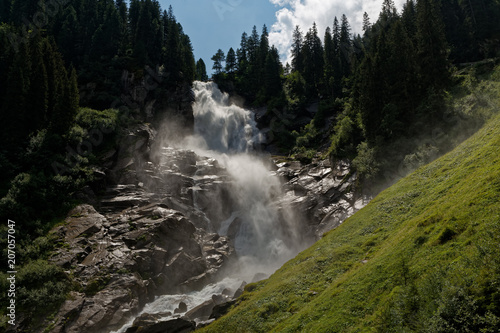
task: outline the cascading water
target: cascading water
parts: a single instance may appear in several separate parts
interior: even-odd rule
[[[228,95],[220,91],[215,83],[194,82],[194,89],[196,100],[194,104],[195,134],[189,148],[201,155],[210,156],[218,160],[228,171],[234,182],[232,198],[235,203],[235,209],[231,217],[224,221],[218,221],[221,227],[216,231],[222,235],[228,235],[228,229],[236,229],[235,233],[231,235],[234,239],[235,250],[245,264],[252,266],[251,271],[255,272],[256,268],[264,272],[269,273],[297,253],[301,237],[295,232],[296,228],[293,218],[273,203],[274,199],[280,195],[281,181],[269,171],[264,162],[264,158],[255,152],[255,148],[263,142],[263,138],[257,127],[253,114],[249,111],[230,103]]]
[[[146,306],[142,313],[157,314],[172,312],[181,300],[191,308],[211,298],[212,294],[219,293],[225,289],[235,291],[243,281],[253,282],[257,272],[261,278],[270,274],[305,247],[304,243],[292,213],[280,207],[277,199],[281,197],[281,183],[277,176],[266,167],[266,157],[255,151],[264,140],[258,129],[252,113],[231,103],[227,94],[221,92],[215,83],[194,82],[195,101],[193,105],[195,124],[194,135],[179,142],[166,142],[175,147],[170,149],[185,149],[192,150],[199,156],[211,157],[210,161],[216,160],[227,172],[230,178],[229,194],[230,198],[223,199],[215,194],[211,197],[214,206],[230,205],[231,215],[222,217],[211,217],[207,224],[211,230],[223,236],[228,236],[232,241],[239,259],[224,280],[207,286],[202,290],[183,295],[169,295],[161,296]],[[202,187],[195,184],[192,188],[194,209],[199,209],[197,196]],[[132,324],[132,320],[117,332],[123,332]],[[201,186],[203,179],[203,168],[201,168],[199,177]],[[162,321],[171,318],[168,314]]]

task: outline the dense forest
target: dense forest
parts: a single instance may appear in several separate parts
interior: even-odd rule
[[[497,23],[500,16],[500,3],[496,1],[470,1],[408,0],[399,13],[392,0],[385,0],[378,18],[373,24],[365,12],[363,19],[363,35],[353,34],[347,17],[333,18],[333,26],[327,28],[322,39],[315,24],[304,34],[298,25],[294,31],[291,52],[291,64],[281,65],[276,49],[269,45],[267,26],[263,27],[260,37],[255,26],[250,35],[243,33],[240,46],[235,52],[231,47],[226,56],[221,49],[213,58],[214,79],[225,90],[245,97],[248,105],[256,107],[266,105],[268,109],[268,120],[285,151],[291,150],[295,157],[309,162],[325,143],[329,142],[328,154],[334,159],[350,158],[366,179],[381,176],[382,169],[394,171],[405,161],[410,164],[422,164],[437,156],[437,151],[449,149],[449,141],[439,137],[438,130],[445,132],[456,123],[456,115],[447,105],[450,90],[464,78],[451,74],[470,63],[498,56],[500,29]],[[305,126],[289,121],[290,117],[299,116],[309,104],[319,102],[318,110],[312,122]]]
[[[1,135],[3,144],[0,156],[1,191],[4,198],[1,203],[2,216],[20,216],[27,221],[46,220],[62,207],[60,201],[79,186],[92,180],[92,172],[87,166],[98,150],[78,145],[94,134],[94,140],[103,141],[99,136],[117,134],[117,121],[129,121],[128,113],[140,112],[140,106],[129,102],[125,85],[144,80],[156,99],[168,98],[168,92],[185,83],[192,84],[196,70],[191,43],[173,14],[172,6],[168,11],[162,11],[157,1],[131,1],[128,7],[124,1],[111,1],[78,0],[63,4],[53,1],[37,1],[16,0],[2,2],[0,34],[0,76],[6,79],[0,85],[0,97],[1,121],[4,125]],[[132,74],[133,79],[123,84],[123,72]],[[24,232],[30,233],[35,225],[25,227]],[[96,128],[102,129],[98,135],[89,131]],[[24,192],[33,189],[28,199]]]
[[[144,105],[134,99],[135,91],[142,91],[143,101],[156,100],[158,106],[164,106],[179,87],[190,86],[194,79],[196,68],[191,42],[174,15],[172,7],[163,12],[158,2],[149,0],[115,1],[76,0],[66,1],[44,0],[5,0],[0,2],[0,119],[2,125],[0,155],[0,217],[16,221],[17,259],[19,265],[17,301],[18,311],[32,317],[36,321],[37,316],[43,318],[62,302],[71,286],[67,276],[58,267],[48,263],[47,257],[56,244],[46,233],[64,218],[71,207],[81,201],[76,193],[87,185],[97,191],[103,182],[95,166],[99,166],[99,158],[128,125],[145,121]],[[0,241],[2,250],[2,269],[7,265],[7,240],[4,236]],[[161,117],[162,107],[157,107],[149,117]],[[0,229],[6,235],[6,223]]]

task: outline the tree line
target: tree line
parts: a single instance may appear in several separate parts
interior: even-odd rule
[[[360,155],[373,154],[377,150],[401,138],[419,135],[440,123],[444,117],[447,92],[451,85],[453,67],[499,55],[500,27],[497,23],[500,18],[500,2],[496,0],[407,0],[400,12],[392,0],[384,0],[379,16],[373,24],[366,12],[363,17],[363,34],[352,34],[347,16],[334,17],[332,26],[327,27],[322,39],[315,23],[305,34],[298,25],[295,29],[291,45],[291,64],[282,65],[274,47],[269,45],[267,29],[265,25],[260,37],[254,27],[251,35],[243,34],[241,44],[237,51],[229,50],[226,57],[221,49],[213,58],[214,79],[224,90],[233,91],[247,98],[247,103],[256,106],[267,105],[269,109],[300,113],[310,102],[319,101],[319,109],[312,123],[296,134],[294,124],[285,124],[286,130],[281,133],[289,141],[291,133],[296,139],[295,151],[313,150],[318,141],[314,139],[325,125],[333,126],[330,153],[333,158],[355,158]]]
[[[161,104],[181,85],[189,86],[195,78],[196,66],[190,40],[175,17],[172,7],[164,11],[157,0],[99,0],[5,0],[0,3],[0,78],[0,120],[2,124],[0,155],[0,214],[20,214],[27,224],[22,228],[28,233],[33,232],[56,214],[63,212],[72,199],[70,194],[92,179],[91,162],[93,157],[86,152],[69,154],[68,150],[74,151],[92,132],[92,127],[99,123],[117,125],[118,111],[109,109],[126,104],[122,97],[127,93],[123,78],[126,72],[128,84],[139,84],[147,79],[150,71],[154,72],[157,85],[148,93]],[[53,168],[54,163],[66,166],[64,174]],[[107,140],[114,134],[105,134]]]

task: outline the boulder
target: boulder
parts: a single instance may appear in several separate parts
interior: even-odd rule
[[[186,333],[194,331],[196,328],[196,323],[182,318],[178,318],[173,320],[165,321],[143,326],[135,326],[135,324],[131,327],[126,330],[126,333],[173,333]]]

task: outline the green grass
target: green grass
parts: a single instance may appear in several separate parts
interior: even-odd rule
[[[287,263],[267,280],[249,285],[236,306],[226,315],[200,331],[205,332],[436,332],[497,332],[500,327],[500,116],[494,116],[482,129],[455,149],[432,163],[419,169],[378,195],[371,203],[311,247]]]

